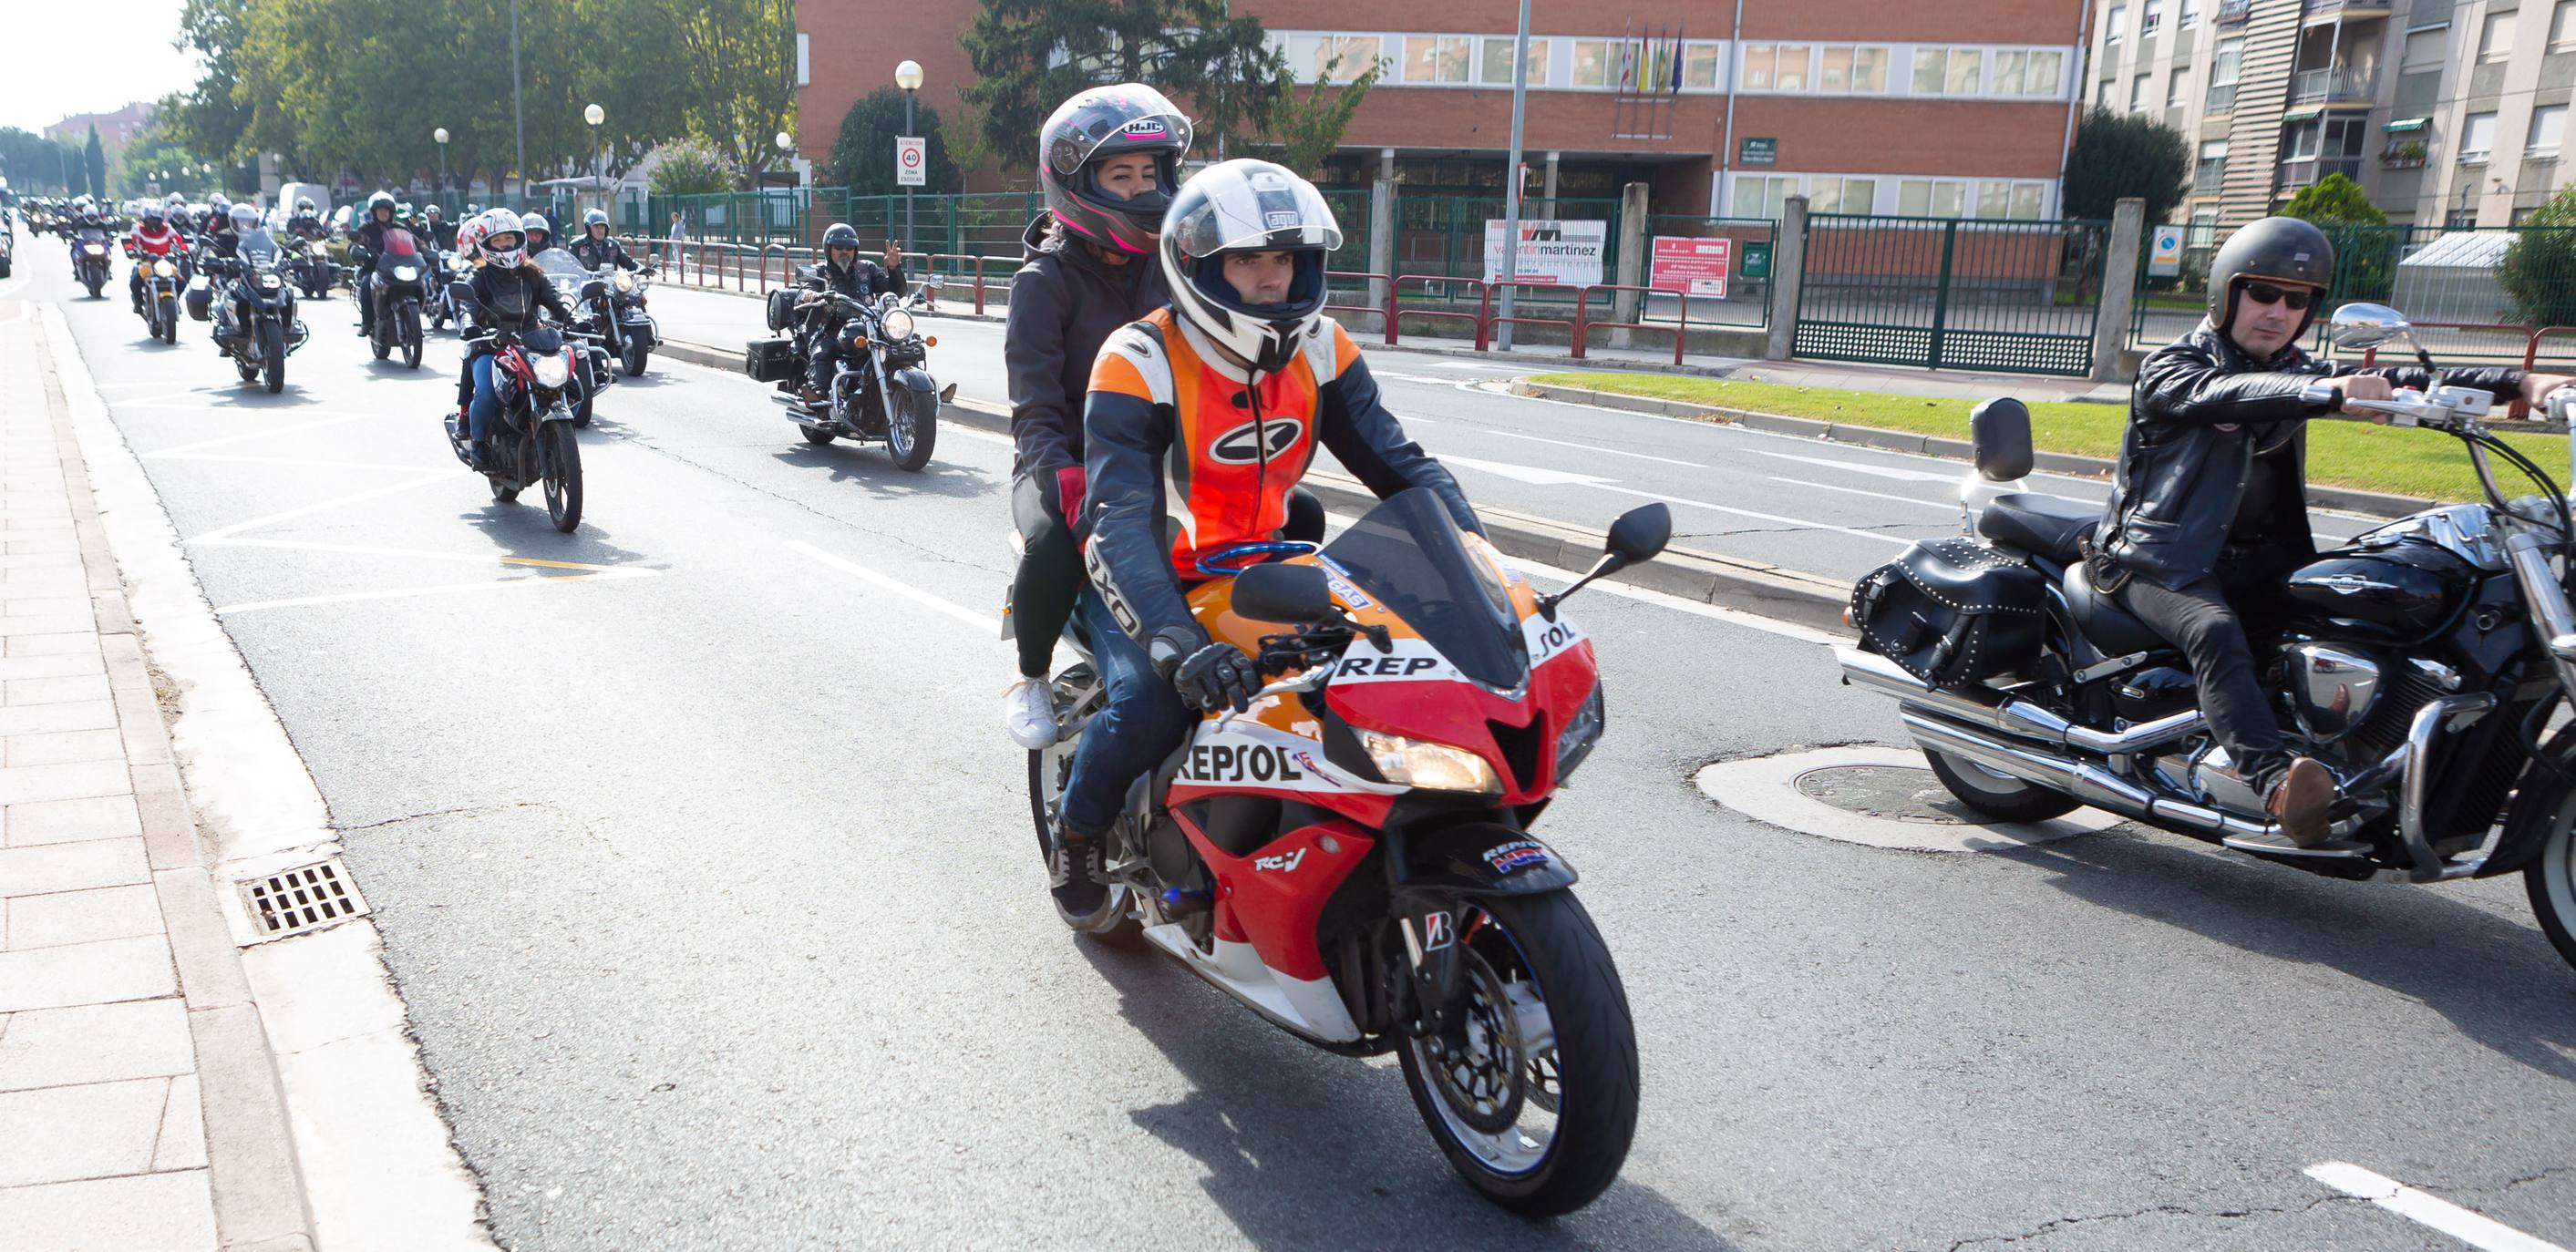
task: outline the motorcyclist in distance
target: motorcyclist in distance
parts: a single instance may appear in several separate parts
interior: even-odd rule
[[[365,218],[350,234],[350,257],[358,282],[354,294],[361,316],[359,332],[361,337],[372,338],[375,319],[375,262],[384,253],[386,232],[406,228],[400,222],[396,203],[389,192],[381,190],[370,196],[365,208]]]
[[[844,223],[833,223],[822,235],[823,263],[806,270],[801,277],[808,290],[794,306],[801,312],[823,302],[832,293],[867,301],[885,293],[906,290],[899,251],[891,238],[886,245],[883,267],[860,257],[860,240],[854,228]],[[823,316],[823,332],[815,339],[809,364],[809,377],[800,397],[811,408],[829,404],[829,389],[837,362],[842,356],[842,329],[849,319],[845,314],[827,311]]]
[[[476,220],[475,250],[481,262],[466,281],[472,296],[462,311],[474,328],[466,334],[470,340],[483,331],[501,330],[522,333],[540,324],[539,312],[551,313],[558,324],[568,324],[573,316],[555,289],[526,253],[523,220],[503,209],[491,210]],[[452,434],[463,435],[470,453],[478,447],[500,412],[492,377],[493,361],[488,340],[470,347],[466,364],[471,380],[471,396],[462,415],[465,428]]]
[[[525,240],[525,249],[527,256],[532,258],[553,246],[553,231],[549,219],[541,212],[531,211],[519,219]]]
[[[142,279],[143,267],[157,260],[174,260],[184,268],[187,263],[187,244],[184,236],[167,224],[166,211],[162,205],[147,201],[142,207],[140,220],[131,233],[131,250],[137,263],[130,275],[129,287],[134,309],[139,315],[142,311],[143,294]]]
[[[583,221],[584,235],[570,246],[570,253],[586,269],[614,268],[631,271],[644,268],[629,255],[611,233],[609,216],[602,210],[594,208],[585,212]]]

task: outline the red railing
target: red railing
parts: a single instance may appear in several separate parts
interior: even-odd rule
[[[975,313],[980,315],[986,312],[987,297],[986,266],[997,263],[1006,266],[1005,273],[1015,273],[1022,258],[984,256],[968,254],[931,254],[926,257],[929,273],[938,274],[941,261],[972,262],[972,275],[965,275],[971,280]],[[1009,289],[1006,282],[1003,289]]]
[[[1390,290],[1385,342],[1388,347],[1398,344],[1399,322],[1405,317],[1465,320],[1474,328],[1474,348],[1480,352],[1487,348],[1491,317],[1492,285],[1479,278],[1426,275],[1402,275],[1393,280]],[[1472,285],[1478,292],[1478,311],[1473,314],[1445,309],[1405,309],[1401,301],[1401,285],[1409,282],[1440,284],[1444,289],[1460,284]]]
[[[1485,346],[1484,341],[1493,327],[1504,325],[1546,325],[1563,326],[1569,331],[1573,359],[1583,359],[1585,346],[1582,339],[1580,297],[1579,292],[1577,315],[1573,318],[1549,318],[1522,316],[1504,316],[1488,313],[1485,327],[1480,331],[1478,347],[1481,351]],[[1490,311],[1492,289],[1505,289],[1516,292],[1525,289],[1560,291],[1566,290],[1566,285],[1558,283],[1524,280],[1490,282],[1487,303]]]
[[[1669,331],[1674,334],[1673,363],[1677,366],[1683,364],[1688,325],[1688,293],[1633,285],[1609,284],[1594,284],[1582,288],[1578,296],[1576,327],[1572,354],[1575,359],[1584,358],[1589,330],[1598,327],[1635,330]],[[1594,292],[1635,292],[1640,294],[1640,318],[1653,294],[1675,295],[1680,301],[1678,320],[1671,324],[1654,323],[1642,321],[1595,321],[1590,318],[1590,300]]]
[[[1386,342],[1393,344],[1393,279],[1388,275],[1370,272],[1328,271],[1325,276],[1328,286],[1328,303],[1323,307],[1326,312],[1341,312],[1359,314],[1374,314],[1380,317],[1387,337]],[[1384,284],[1386,304],[1338,304],[1329,302],[1329,282],[1336,279],[1361,279],[1373,284]]]

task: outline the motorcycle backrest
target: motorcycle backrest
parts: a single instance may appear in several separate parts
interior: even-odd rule
[[[2033,470],[2034,454],[2029,411],[2021,401],[2010,397],[1998,397],[1978,404],[1970,413],[1971,443],[1975,467],[1979,476],[1991,482],[2013,482],[2025,477]]]
[[[1334,616],[1333,594],[1324,570],[1316,565],[1271,563],[1251,566],[1236,576],[1231,591],[1231,608],[1234,614],[1249,620],[1284,623],[1305,623],[1327,620]]]

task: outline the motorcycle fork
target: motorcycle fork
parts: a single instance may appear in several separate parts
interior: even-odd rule
[[[1454,899],[1398,889],[1391,893],[1392,912],[1404,945],[1404,977],[1393,987],[1398,1002],[1390,1005],[1391,1017],[1409,1034],[1423,1037],[1443,1033],[1455,1025],[1455,1009],[1463,978],[1462,945]]]

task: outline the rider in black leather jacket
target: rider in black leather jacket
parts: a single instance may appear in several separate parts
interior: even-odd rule
[[[643,268],[611,234],[609,220],[604,211],[593,209],[586,213],[584,219],[584,235],[572,244],[570,250],[574,258],[586,269],[609,267],[631,271]]]
[[[2295,345],[2323,301],[2334,273],[2333,247],[2320,230],[2299,219],[2267,218],[2239,229],[2211,264],[2209,317],[2192,332],[2150,355],[2139,371],[2112,492],[2092,544],[2092,582],[2186,654],[2211,731],[2296,848],[2323,846],[2336,783],[2322,764],[2287,752],[2259,680],[2239,607],[2266,609],[2286,574],[2315,555],[2303,493],[2305,423],[2339,410],[2346,399],[2385,399],[2398,387],[2462,386],[2488,392],[2500,402],[2519,396],[2535,399],[2569,380],[2500,366],[2430,371],[2408,365],[2360,369],[2311,357]]]
[[[822,236],[824,263],[801,272],[801,284],[810,293],[798,302],[799,309],[808,308],[821,300],[824,293],[834,293],[866,301],[884,293],[901,293],[908,289],[896,244],[889,239],[885,254],[887,265],[883,268],[859,256],[859,240],[855,229],[843,223],[833,223]],[[820,331],[814,339],[807,387],[801,397],[807,405],[825,405],[835,366],[841,355],[840,338],[847,315],[826,307],[816,314]]]

